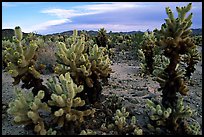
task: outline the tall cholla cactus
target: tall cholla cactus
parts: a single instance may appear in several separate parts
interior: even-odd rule
[[[88,53],[84,52],[85,42],[84,37],[74,38],[78,35],[73,34],[73,39],[75,40],[71,45],[71,47],[67,47],[64,43],[60,42],[58,46],[58,50],[56,54],[58,64],[55,69],[55,72],[59,74],[65,74],[66,72],[70,72],[70,74],[74,81],[77,85],[84,85],[84,92],[81,93],[81,97],[87,101],[92,103],[96,101],[98,101],[102,89],[101,84],[99,80],[102,79],[107,79],[112,71],[110,67],[110,60],[108,56],[104,54],[105,48],[103,47],[98,47],[98,45],[93,45],[93,47],[89,49]]]
[[[108,38],[106,32],[107,31],[103,28],[101,28],[100,30],[99,28],[98,34],[96,38],[96,42],[99,47],[106,47],[107,46]]]
[[[165,82],[164,86],[162,86],[163,94],[163,105],[167,107],[169,106],[174,107],[176,104],[177,97],[176,96],[176,92],[178,92],[182,94],[183,95],[187,95],[188,88],[187,90],[187,88],[184,84],[183,76],[181,72],[177,72],[177,67],[180,62],[180,55],[188,53],[188,51],[192,49],[196,46],[193,42],[191,37],[189,36],[191,32],[190,27],[192,23],[191,18],[192,20],[192,13],[186,17],[185,16],[188,11],[190,11],[192,5],[191,2],[188,6],[180,8],[181,7],[177,7],[178,17],[176,20],[170,8],[169,7],[165,8],[169,18],[165,19],[166,23],[162,25],[160,32],[156,30],[156,33],[158,37],[158,43],[164,50],[164,55],[170,59],[170,62],[164,72],[160,77],[160,81],[163,79]],[[167,78],[165,80],[165,77],[169,77]]]
[[[154,52],[155,44],[156,40],[153,32],[150,33],[150,34],[147,32],[145,32],[143,36],[143,41],[141,43],[141,49],[138,50],[138,55],[141,61],[140,66],[144,74],[145,73],[152,74],[153,70],[154,70],[153,65],[154,60],[153,59],[155,53]]]
[[[173,130],[178,132],[180,127],[181,129],[186,126],[186,122],[183,122],[185,116],[184,115],[180,117],[176,120],[174,120],[178,111],[176,110],[176,106],[177,106],[179,102],[178,101],[177,92],[181,94],[182,95],[187,95],[188,91],[189,90],[185,84],[184,77],[184,71],[178,67],[181,60],[181,55],[187,54],[190,50],[195,49],[196,45],[193,42],[193,40],[190,35],[191,33],[190,27],[192,23],[191,19],[193,14],[191,13],[186,17],[187,13],[191,10],[192,5],[190,2],[187,6],[181,7],[176,7],[178,14],[178,18],[174,19],[174,15],[169,7],[166,8],[166,12],[169,18],[165,19],[166,23],[162,24],[161,29],[162,30],[155,30],[156,36],[158,40],[158,44],[163,50],[164,48],[164,54],[170,61],[169,65],[164,69],[163,73],[160,74],[157,80],[160,84],[161,89],[163,94],[162,97],[162,105],[166,108],[170,108],[172,109],[172,113],[168,121],[168,127]]]

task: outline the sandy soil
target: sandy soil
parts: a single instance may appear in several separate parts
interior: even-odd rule
[[[105,95],[109,95],[114,93],[123,98],[124,100],[123,105],[132,113],[136,116],[138,120],[138,124],[144,127],[147,123],[147,116],[143,114],[145,113],[145,103],[146,99],[150,98],[154,98],[159,100],[162,98],[160,97],[161,93],[157,91],[159,84],[150,76],[142,77],[139,75],[139,71],[138,62],[134,58],[131,53],[125,51],[125,55],[117,54],[111,67],[114,71],[109,79],[109,84],[103,87],[102,93]],[[12,125],[12,117],[5,112],[8,107],[8,103],[14,99],[13,89],[12,82],[12,78],[6,73],[2,71],[2,104],[3,102],[2,109],[2,135],[32,135],[34,134],[32,130],[28,130],[22,126]],[[188,86],[190,90],[189,95],[183,99],[185,103],[190,105],[198,114],[192,117],[192,118],[198,121],[202,128],[202,60],[197,65],[197,69],[193,75],[192,80]],[[45,80],[51,75],[43,75],[43,79]],[[199,47],[200,53],[203,47]]]

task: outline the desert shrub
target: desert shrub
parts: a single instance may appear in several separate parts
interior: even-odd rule
[[[36,53],[38,57],[38,60],[36,62],[37,65],[44,65],[45,67],[46,68],[42,70],[43,75],[44,74],[47,74],[54,73],[54,68],[56,64],[56,56],[55,58],[56,47],[55,42],[48,42],[50,43],[46,43],[46,46],[42,46],[38,48],[37,53]]]

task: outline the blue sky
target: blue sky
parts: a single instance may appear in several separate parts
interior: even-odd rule
[[[161,24],[165,22],[164,20],[167,16],[165,11],[165,7],[169,6],[174,13],[175,17],[177,17],[176,6],[186,6],[189,2],[2,2],[2,29],[10,28],[12,29],[16,26],[20,26],[24,32],[36,32],[40,34],[47,34],[61,32],[75,29],[80,30],[97,30],[103,27],[108,31],[118,32],[122,31],[123,32],[138,30],[142,31],[146,31],[147,29],[152,30],[156,28],[160,29]],[[193,23],[192,28],[202,28],[202,2],[192,2]]]

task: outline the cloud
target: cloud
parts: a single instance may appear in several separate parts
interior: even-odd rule
[[[95,3],[93,2],[88,5],[84,5],[72,7],[71,9],[50,8],[42,10],[41,9],[41,13],[44,13],[50,15],[55,16],[60,19],[58,20],[67,19],[68,21],[68,23],[72,22],[75,18],[75,22],[78,20],[79,22],[77,23],[81,24],[81,20],[79,21],[78,19],[80,18],[84,19],[84,17],[88,17],[89,20],[91,16],[92,16],[96,17],[101,14],[106,14],[112,12],[118,12],[116,11],[131,9],[141,6],[142,5],[137,5],[137,3],[117,2],[107,2]],[[97,23],[97,21],[96,20],[91,23]],[[83,20],[86,21],[83,23],[86,23],[87,19]],[[45,23],[39,26],[45,26],[44,25]],[[50,25],[46,25],[46,29],[48,26]],[[62,24],[61,21],[60,24]],[[98,20],[97,17],[96,19]],[[89,22],[91,21],[90,19]],[[102,15],[101,17],[103,17]],[[57,23],[56,25],[58,25]],[[41,28],[43,27],[39,27]]]
[[[42,10],[41,13],[45,13],[56,16],[60,18],[70,18],[78,16],[89,15],[94,14],[96,13],[91,12],[83,13],[85,12],[80,12],[76,10],[72,10],[60,9],[54,8],[52,9]]]
[[[27,32],[42,31],[48,29],[48,28],[53,26],[62,24],[66,22],[72,22],[68,19],[60,19],[56,20],[50,20],[46,22],[39,24],[29,27],[24,28],[24,31]]]
[[[91,5],[88,5],[76,6],[71,9],[67,10],[68,9],[60,9],[54,8],[42,10],[41,13],[45,13],[56,16],[60,18],[70,18],[79,16],[90,15],[96,14],[103,13],[116,10],[130,8],[136,7],[136,5],[129,3],[122,3],[122,4],[119,2],[116,3],[111,2],[107,3],[103,3]]]
[[[75,9],[79,9],[86,12],[88,11],[89,12],[101,13],[117,10],[122,9],[133,8],[137,7],[137,4],[135,3],[117,2],[113,2],[111,3],[102,3],[93,5],[89,5],[77,6],[73,8]]]

